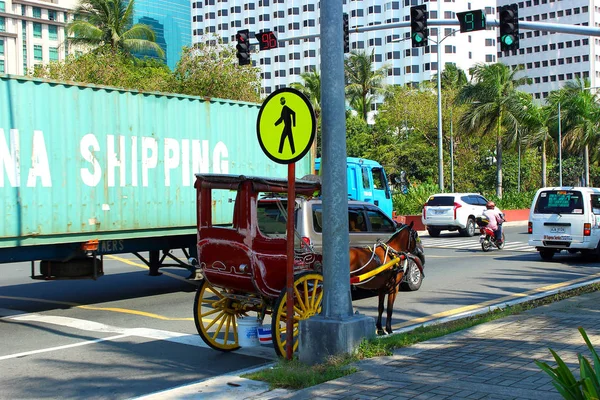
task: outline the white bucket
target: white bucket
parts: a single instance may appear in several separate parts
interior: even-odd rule
[[[258,337],[260,344],[272,344],[272,338],[271,327],[267,325],[263,325],[263,326],[257,328],[258,333]]]
[[[255,318],[237,318],[238,340],[238,344],[242,347],[251,347],[259,345],[259,341],[257,333],[257,329],[259,324],[258,320]]]

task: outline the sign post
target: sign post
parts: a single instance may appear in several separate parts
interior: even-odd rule
[[[267,97],[260,108],[257,120],[257,133],[259,144],[266,155],[276,163],[288,165],[287,218],[286,230],[287,234],[286,292],[287,296],[286,325],[286,357],[289,361],[293,358],[294,328],[294,292],[293,288],[294,276],[294,240],[295,226],[294,221],[295,199],[295,162],[304,157],[311,147],[316,131],[316,117],[310,101],[300,91],[290,88],[283,88],[277,90]]]

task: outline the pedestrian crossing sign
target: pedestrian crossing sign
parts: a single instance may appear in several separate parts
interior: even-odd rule
[[[256,127],[259,144],[266,155],[272,160],[281,164],[290,164],[296,162],[306,155],[313,143],[316,131],[316,119],[312,105],[305,95],[296,89],[288,88],[282,88],[275,91],[266,98],[261,107],[258,115]]]

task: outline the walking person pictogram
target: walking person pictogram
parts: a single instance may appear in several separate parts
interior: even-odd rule
[[[281,122],[285,123],[280,141],[279,149],[279,153],[283,153],[283,148],[286,137],[289,142],[292,154],[296,153],[295,152],[295,147],[294,145],[292,127],[296,127],[296,113],[292,109],[285,105],[286,102],[283,96],[280,99],[280,104],[283,106],[280,117],[275,123],[275,126],[278,126]]]

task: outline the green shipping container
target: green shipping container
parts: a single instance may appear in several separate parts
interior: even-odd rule
[[[274,163],[263,153],[257,140],[256,121],[260,104],[168,94],[134,92],[115,88],[68,84],[4,75],[0,79],[0,202],[4,217],[0,229],[0,247],[77,242],[92,239],[103,240],[167,236],[194,232],[196,216],[194,172],[223,173],[278,177],[287,177],[287,166]],[[296,163],[296,176],[301,177],[311,172],[309,156]]]

